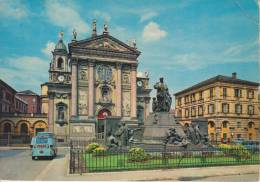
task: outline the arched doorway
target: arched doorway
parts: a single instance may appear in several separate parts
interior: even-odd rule
[[[43,121],[38,121],[34,123],[34,133],[36,136],[38,132],[43,132],[47,130],[47,124]]]
[[[209,140],[212,141],[217,141],[217,137],[215,133],[215,123],[213,121],[209,121],[208,124],[208,128]]]
[[[255,126],[254,122],[250,121],[248,124],[248,140],[255,140],[256,139],[256,135]]]
[[[26,123],[22,123],[20,126],[20,133],[23,134],[28,134],[28,125]]]
[[[222,132],[221,139],[222,143],[229,143],[230,141],[230,137],[229,122],[227,121],[223,121],[222,124]]]
[[[111,116],[112,115],[110,111],[107,109],[103,109],[98,112],[97,120],[98,118],[97,128],[97,132],[99,133],[103,133],[104,131],[104,120],[107,116]]]
[[[11,124],[9,123],[5,123],[3,129],[3,133],[11,133]]]

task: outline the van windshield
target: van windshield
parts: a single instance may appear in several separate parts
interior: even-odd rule
[[[37,137],[36,139],[36,143],[39,144],[44,144],[48,143],[48,138],[46,137]]]

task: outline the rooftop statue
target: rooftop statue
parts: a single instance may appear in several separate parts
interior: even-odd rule
[[[169,112],[171,107],[172,99],[169,93],[167,85],[163,82],[163,77],[159,79],[161,80],[155,84],[154,87],[157,91],[157,93],[156,98],[153,98],[153,112]]]

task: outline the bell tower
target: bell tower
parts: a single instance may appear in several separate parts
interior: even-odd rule
[[[68,74],[67,74],[69,71],[68,58],[68,54],[66,46],[63,41],[63,32],[60,32],[59,35],[59,40],[55,47],[54,51],[52,52],[53,56],[53,58],[50,64],[49,73],[49,82],[56,83],[64,83],[69,82],[70,79]]]

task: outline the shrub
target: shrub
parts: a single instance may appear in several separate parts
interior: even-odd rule
[[[237,160],[244,159],[248,159],[250,156],[250,154],[248,150],[242,145],[233,145],[221,144],[217,147],[227,156],[230,156],[236,158]]]
[[[149,155],[144,151],[144,149],[136,147],[132,148],[128,151],[128,160],[134,162],[140,162],[145,161],[149,159]]]
[[[100,146],[98,147],[93,150],[93,154],[96,156],[104,156],[106,153],[106,149],[104,147]]]
[[[88,153],[93,153],[93,151],[97,148],[101,146],[97,143],[89,143],[91,144],[87,145],[86,150]]]

